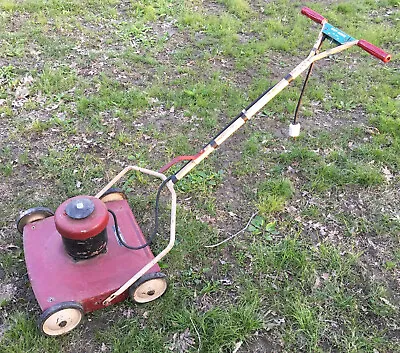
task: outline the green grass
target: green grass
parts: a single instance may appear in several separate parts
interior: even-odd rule
[[[56,178],[55,183],[59,190],[69,196],[74,196],[80,193],[84,193],[90,190],[90,183],[96,178],[101,178],[103,175],[103,167],[99,159],[89,154],[81,154],[79,150],[79,146],[71,146],[62,151],[50,150],[48,155],[43,157],[41,161],[41,170],[44,176],[45,177]]]
[[[293,196],[294,192],[292,183],[287,179],[281,179],[276,180],[272,179],[261,183],[258,189],[257,194],[257,206],[261,213],[265,215],[271,213],[282,210],[285,205],[287,200]]]
[[[62,345],[60,343],[58,339],[44,337],[39,333],[35,324],[35,321],[27,319],[26,314],[21,312],[17,312],[13,316],[7,323],[10,328],[2,338],[0,349],[1,352],[7,352],[14,353],[32,351],[51,353],[55,353],[60,351]]]
[[[400,268],[400,226],[397,209],[400,175],[400,96],[398,0],[319,2],[220,0],[216,2],[157,0],[12,1],[0,0],[0,170],[2,195],[0,225],[0,352],[112,351],[117,352],[231,352],[239,342],[243,342],[238,353],[255,351],[298,352],[398,352],[400,344],[395,327],[399,313],[398,279]],[[134,305],[128,301],[88,315],[88,320],[71,334],[54,339],[42,337],[35,325],[39,312],[26,275],[22,237],[16,232],[14,221],[20,211],[40,204],[54,209],[67,198],[80,194],[95,194],[128,163],[156,169],[176,156],[195,154],[253,99],[280,80],[308,54],[320,27],[299,14],[302,5],[310,6],[352,36],[368,40],[393,54],[392,62],[384,65],[357,47],[316,64],[300,109],[301,136],[293,141],[285,137],[302,85],[301,78],[293,82],[227,143],[176,185],[178,195],[177,244],[160,265],[169,278],[169,289],[163,297],[148,305]],[[128,194],[131,208],[146,235],[151,227],[157,183],[139,173],[133,173],[119,184]],[[162,201],[162,230],[153,247],[155,254],[166,246],[169,210]],[[2,294],[3,284],[13,284],[17,290],[8,298]],[[16,91],[25,87],[28,91],[26,98],[16,98]],[[246,231],[240,232],[254,212],[258,211]],[[230,240],[214,248],[207,247],[233,235]]]
[[[220,183],[223,178],[223,171],[221,170],[217,172],[212,172],[199,170],[195,171],[189,175],[177,185],[177,189],[183,193],[188,192],[208,194],[208,192],[214,188]]]

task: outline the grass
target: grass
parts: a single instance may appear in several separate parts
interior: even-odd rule
[[[48,353],[60,351],[62,345],[55,339],[51,339],[39,336],[37,333],[37,329],[35,326],[35,321],[28,320],[25,313],[20,312],[16,312],[8,323],[10,325],[10,329],[6,333],[2,339],[2,344],[1,351],[4,352],[16,353],[30,350],[35,351],[40,351]],[[21,336],[21,332],[24,332],[23,336]]]
[[[257,206],[261,213],[265,215],[271,213],[282,210],[285,205],[286,201],[292,197],[294,193],[293,186],[290,180],[286,179],[280,179],[276,180],[272,179],[261,183],[258,189],[257,196],[258,197]]]
[[[365,39],[394,54],[391,63],[383,65],[357,47],[316,64],[300,110],[301,136],[295,140],[286,139],[286,129],[291,120],[302,84],[301,79],[293,82],[227,143],[176,186],[179,198],[176,246],[160,265],[169,278],[169,289],[163,297],[148,305],[133,305],[129,301],[86,315],[86,322],[68,335],[54,339],[42,337],[34,324],[40,312],[28,282],[23,255],[23,242],[13,223],[20,210],[40,205],[56,208],[66,198],[80,194],[93,194],[129,163],[156,169],[177,155],[194,154],[249,103],[291,70],[308,54],[319,27],[299,13],[302,3],[285,0],[270,2],[238,0],[199,1],[143,0],[26,1],[0,0],[0,135],[0,189],[2,193],[0,225],[0,352],[108,351],[113,352],[231,352],[242,341],[239,353],[257,351],[296,352],[400,352],[396,324],[399,313],[398,278],[400,271],[398,201],[400,157],[399,74],[398,66],[399,0],[315,2],[305,4],[326,16],[330,22],[357,38]],[[151,225],[156,184],[139,173],[133,173],[119,185],[129,194],[130,206],[146,234]],[[217,248],[206,248],[237,233],[257,211],[248,228]],[[160,252],[167,239],[161,234],[152,249]],[[12,293],[3,293],[3,288],[15,288]],[[25,96],[17,97],[22,88]]]

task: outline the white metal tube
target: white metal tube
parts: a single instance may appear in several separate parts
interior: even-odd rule
[[[95,197],[99,198],[117,182],[127,173],[132,170],[135,170],[149,175],[154,176],[163,180],[167,179],[167,177],[163,174],[155,171],[140,167],[136,166],[127,166],[115,177],[99,192],[97,193]]]
[[[331,55],[336,54],[349,48],[357,44],[358,43],[358,39],[354,41],[348,42],[333,48],[327,50],[316,55],[312,57],[312,62],[314,62],[322,59],[326,57]]]
[[[108,305],[111,301],[124,292],[134,283],[165,256],[173,247],[175,242],[176,226],[176,193],[174,189],[174,184],[170,181],[166,184],[171,194],[171,204],[170,227],[170,239],[166,248],[155,257],[139,271],[128,281],[124,284],[116,291],[103,301],[103,305]],[[168,178],[164,174],[148,169],[136,166],[127,166],[103,188],[95,197],[99,198],[126,174],[131,170],[135,170],[161,179],[164,181]]]
[[[318,50],[324,37],[323,31],[324,27],[324,24],[320,31],[317,39],[314,45],[307,58],[307,59],[315,55],[315,54]]]
[[[236,131],[242,126],[246,123],[245,122],[243,119],[238,119],[235,121],[230,125],[215,138],[215,141],[217,145],[220,145],[227,139]]]
[[[286,87],[290,84],[289,83],[286,79],[283,79],[277,83],[273,88],[250,107],[247,111],[246,115],[250,118],[251,118],[259,111],[271,100],[278,94]]]
[[[103,305],[108,305],[111,301],[124,292],[134,283],[141,277],[157,263],[166,255],[168,254],[173,247],[175,242],[176,226],[176,193],[174,189],[174,185],[170,180],[167,184],[168,189],[171,193],[171,207],[170,230],[170,239],[168,244],[166,248],[162,251],[151,261],[147,264],[140,270],[130,279],[125,283],[116,291],[103,301]]]
[[[289,85],[290,82],[296,78],[303,72],[308,69],[311,64],[316,61],[326,57],[340,52],[358,43],[355,41],[349,42],[334,48],[330,49],[318,54],[316,54],[323,38],[322,29],[315,44],[308,57],[296,66],[289,74],[287,79],[285,78],[280,81],[254,103],[245,113],[247,119],[251,119],[259,111],[270,101],[285,88]],[[216,149],[208,144],[203,151],[198,157],[187,164],[175,175],[177,180],[181,180],[186,175],[197,165],[211,154]],[[244,119],[240,117],[219,134],[215,139],[215,143],[219,146],[228,138],[242,126],[246,123]]]

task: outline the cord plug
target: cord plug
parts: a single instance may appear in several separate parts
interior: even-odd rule
[[[289,136],[294,138],[299,136],[300,134],[300,123],[294,124],[291,123],[289,127]]]

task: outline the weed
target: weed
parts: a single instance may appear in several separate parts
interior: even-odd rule
[[[29,164],[29,151],[27,150],[25,151],[18,156],[18,163],[22,165],[25,165]]]
[[[223,175],[223,171],[221,170],[217,172],[212,172],[199,170],[191,173],[187,176],[181,181],[177,185],[178,190],[185,193],[190,192],[203,193],[203,194],[207,193],[210,189],[215,188],[222,180]]]
[[[306,208],[302,210],[302,215],[306,217],[309,217],[314,219],[318,218],[321,214],[320,208],[314,205],[310,205],[312,206],[306,207]]]
[[[394,261],[387,261],[386,260],[385,265],[386,270],[390,271],[391,270],[395,269],[397,265],[398,264]]]
[[[249,226],[247,230],[254,235],[262,235],[264,236],[266,240],[272,240],[272,235],[276,235],[280,233],[276,230],[276,224],[275,222],[271,222],[267,223],[266,222],[264,218],[260,216],[255,216],[257,217],[254,217]]]
[[[295,298],[290,305],[289,311],[297,328],[296,332],[301,341],[301,336],[304,335],[308,344],[309,351],[315,351],[322,332],[324,328],[324,326],[319,316],[318,308],[309,304],[302,298]]]
[[[103,177],[103,167],[99,160],[90,155],[79,155],[79,147],[75,146],[71,146],[60,152],[52,149],[50,150],[48,155],[43,157],[41,161],[41,169],[45,178],[55,181],[56,185],[68,196],[73,196],[80,193],[91,190],[91,183],[94,179]]]
[[[244,157],[239,161],[233,164],[233,168],[234,174],[238,177],[240,177],[248,175],[253,175],[257,172],[258,168],[257,164],[251,159]]]
[[[376,315],[385,317],[386,316],[390,316],[394,313],[398,311],[397,307],[394,306],[387,297],[387,291],[384,286],[377,284],[379,285],[373,285],[368,295],[367,300],[367,304],[370,310]]]
[[[253,157],[255,157],[259,152],[268,142],[271,138],[271,137],[264,134],[256,133],[254,133],[250,138],[245,141],[243,151],[244,158]]]
[[[155,39],[151,35],[151,27],[145,25],[128,23],[121,23],[122,29],[120,30],[120,34],[123,39],[127,40],[127,39],[131,40],[134,46],[139,46],[144,45],[142,46],[148,47],[154,45]]]
[[[186,155],[193,153],[193,146],[191,146],[189,141],[186,135],[180,134],[178,134],[171,139],[170,144],[171,149],[171,153],[173,156]]]
[[[13,167],[11,163],[9,161],[8,163],[2,164],[0,167],[0,172],[3,176],[7,177],[12,175],[13,169]]]
[[[342,186],[348,184],[359,184],[363,186],[369,186],[381,184],[383,181],[383,175],[375,169],[369,166],[359,165],[350,163],[346,163],[343,167],[336,166],[335,164],[323,165],[317,169],[315,180],[312,184],[312,187],[320,191],[326,190],[331,187],[333,183],[339,186]]]
[[[251,8],[246,0],[218,0],[222,3],[226,5],[229,11],[241,18],[247,18],[251,12]]]
[[[17,75],[15,71],[15,68],[11,65],[7,65],[9,66],[4,66],[0,68],[0,82],[2,86],[6,85],[7,86],[13,86],[15,81],[14,81]]]
[[[109,330],[100,334],[101,340],[106,340],[111,343],[113,352],[125,353],[124,352],[140,353],[144,351],[155,352],[167,352],[167,350],[164,346],[164,338],[161,332],[154,332],[151,330],[142,330],[138,322],[134,319],[120,320],[119,323]],[[118,339],[117,337],[123,337]]]
[[[45,94],[50,96],[54,96],[58,94],[64,93],[69,90],[73,88],[77,81],[76,75],[69,67],[65,66],[60,67],[55,69],[50,67],[46,66],[40,76],[36,84],[36,88],[41,91]]]
[[[103,75],[99,80],[100,87],[98,93],[88,97],[81,97],[77,103],[77,110],[80,115],[85,116],[89,116],[94,112],[103,112],[108,110],[117,108],[135,111],[135,110],[148,106],[148,101],[145,93],[144,92],[134,88],[126,90],[118,84],[108,79]]]
[[[218,306],[202,314],[195,312],[192,318],[195,325],[199,329],[200,336],[207,339],[202,341],[202,352],[218,353],[222,349],[227,350],[233,348],[233,342],[237,342],[244,339],[252,332],[258,329],[262,326],[259,314],[259,300],[257,296],[249,296],[241,298],[237,306],[228,306],[223,308]],[[185,314],[185,321],[186,325],[190,325],[190,313]],[[174,317],[171,322],[175,322]]]
[[[318,254],[320,259],[320,263],[323,270],[329,273],[335,273],[334,280],[340,282],[345,283],[354,276],[354,268],[356,264],[360,254],[343,254],[331,245],[321,244],[319,248]]]
[[[292,183],[287,179],[274,179],[272,180],[268,180],[260,184],[258,188],[257,195],[257,206],[260,211],[262,215],[267,215],[274,212],[282,210],[287,200],[291,198],[294,194],[294,189]]]

